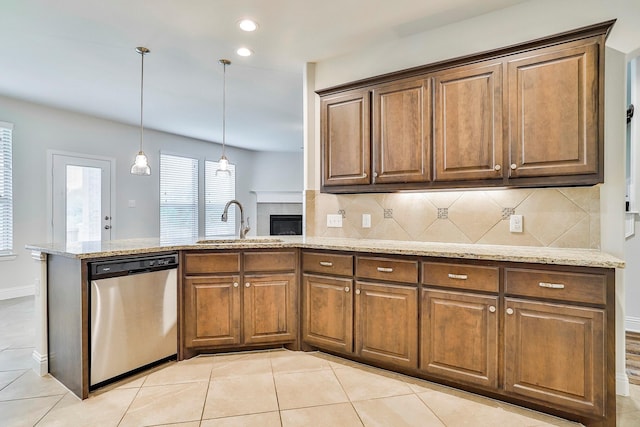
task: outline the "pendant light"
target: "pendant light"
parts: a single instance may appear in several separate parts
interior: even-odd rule
[[[145,47],[137,47],[135,51],[141,55],[141,68],[140,113],[140,148],[138,153],[135,158],[135,161],[131,168],[131,174],[138,175],[147,176],[151,174],[151,172],[147,157],[143,151],[143,135],[144,131],[143,122],[143,97],[144,75],[144,56],[151,51]]]
[[[222,128],[222,154],[220,159],[218,163],[218,168],[216,171],[216,176],[220,173],[224,173],[230,175],[229,165],[229,161],[225,155],[226,139],[226,67],[232,63],[226,59],[220,59],[219,63],[223,65],[223,94],[222,98],[223,102],[222,107],[223,111]]]

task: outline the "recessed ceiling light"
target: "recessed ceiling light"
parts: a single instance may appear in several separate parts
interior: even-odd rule
[[[236,52],[239,56],[247,57],[252,55],[253,51],[248,48],[244,47],[240,47],[242,48],[238,48]]]
[[[244,31],[251,32],[256,30],[258,26],[256,22],[250,19],[242,19],[238,24],[240,28]]]

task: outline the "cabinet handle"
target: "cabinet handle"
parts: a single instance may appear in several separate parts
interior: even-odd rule
[[[378,272],[391,273],[393,272],[393,268],[387,267],[377,267],[377,270]]]
[[[349,287],[345,287],[344,289],[346,293],[347,291],[347,294],[350,290],[350,288]]]
[[[367,173],[363,173],[363,177],[366,178],[368,177],[368,174]]]
[[[564,284],[554,283],[540,282],[539,285],[540,287],[554,289],[564,289],[565,287],[565,285]]]
[[[494,313],[496,312],[496,307],[492,305],[490,306],[489,307],[489,312]]]
[[[517,165],[514,163],[510,165],[510,167],[512,170],[516,170],[517,169]]]
[[[463,280],[467,280],[468,276],[465,274],[453,274],[449,273],[448,276],[451,279]]]
[[[507,308],[506,312],[508,315],[512,315],[514,312],[515,311],[511,308]]]
[[[234,282],[233,285],[235,288],[239,287],[239,283],[238,282]]]
[[[334,263],[325,261],[321,261],[318,263],[322,266],[327,267],[332,267]]]
[[[246,288],[249,288],[251,286],[250,283],[251,282],[246,282],[245,285]]]
[[[356,289],[355,291],[356,295],[360,295],[361,292],[360,289]]]
[[[501,169],[501,165],[495,165],[494,168],[495,171],[500,171]]]
[[[374,178],[378,177],[378,173],[376,172],[374,172],[373,175]]]

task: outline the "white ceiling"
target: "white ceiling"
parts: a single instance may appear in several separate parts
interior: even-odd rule
[[[139,124],[140,56],[135,51],[135,46],[145,46],[152,51],[145,59],[145,127],[219,143],[222,138],[222,68],[217,59],[228,58],[233,62],[227,69],[227,143],[232,146],[265,151],[299,151],[303,142],[302,88],[304,63],[320,61],[380,43],[388,42],[520,3],[526,0],[121,0],[0,0],[0,49],[3,59],[0,71],[0,94],[93,115],[134,125]],[[256,18],[260,28],[252,34],[238,30],[237,21],[244,17]],[[256,53],[248,58],[237,57],[234,50],[243,44]]]

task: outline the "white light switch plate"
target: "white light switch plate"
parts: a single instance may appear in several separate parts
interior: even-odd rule
[[[341,228],[342,226],[342,215],[338,214],[327,214],[327,227],[336,228]]]
[[[511,215],[510,218],[510,232],[515,233],[522,233],[523,231],[523,216],[521,215]]]
[[[362,214],[362,228],[371,228],[371,215],[369,214]]]

